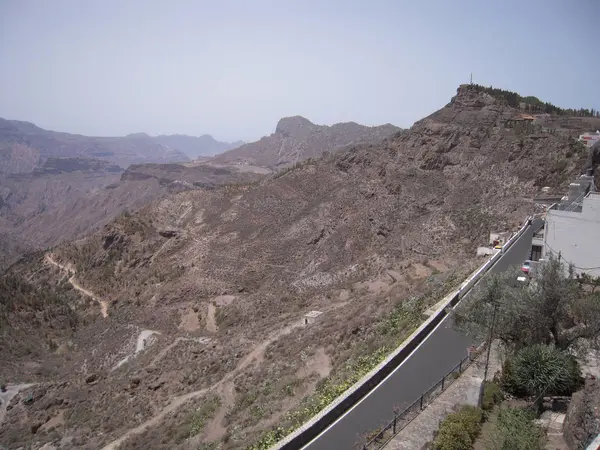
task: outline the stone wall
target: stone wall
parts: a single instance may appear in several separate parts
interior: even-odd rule
[[[563,431],[565,440],[571,449],[585,449],[588,444],[600,433],[600,381],[597,379],[588,378],[583,389],[574,394],[568,408]]]

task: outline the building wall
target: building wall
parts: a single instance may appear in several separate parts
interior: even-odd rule
[[[576,272],[585,272],[595,276],[600,276],[600,194],[592,193],[584,199],[582,212],[559,211],[551,209],[547,211],[544,235],[544,259],[553,253],[556,257],[560,251],[562,259],[565,263],[573,263],[576,267]]]
[[[600,134],[596,133],[586,133],[579,136],[579,140],[584,143],[587,147],[591,147],[594,143],[600,140]]]

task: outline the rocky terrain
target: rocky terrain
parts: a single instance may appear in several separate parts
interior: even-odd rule
[[[193,189],[213,189],[220,184],[259,179],[260,173],[232,168],[201,165],[167,164],[150,164],[132,165],[125,172],[117,166],[105,161],[80,158],[51,158],[31,173],[6,175],[0,185],[0,248],[4,247],[0,267],[5,266],[25,251],[53,246],[66,239],[73,239],[98,230],[124,210],[134,210],[169,193]]]
[[[148,449],[244,448],[277,434],[275,426],[296,427],[364,374],[423,320],[423,312],[478,264],[474,249],[487,242],[489,230],[516,229],[535,207],[530,198],[544,186],[564,188],[583,167],[588,150],[567,136],[507,126],[517,112],[492,96],[462,85],[449,104],[404,132],[375,143],[357,144],[295,165],[254,182],[173,193],[131,214],[124,213],[90,236],[27,257],[4,274],[4,290],[14,299],[36,292],[25,302],[10,302],[1,310],[3,327],[0,378],[11,384],[38,383],[13,396],[0,431],[0,443],[10,448],[29,445],[36,449],[48,442],[60,449]],[[321,312],[314,324],[305,325],[303,316],[312,310]],[[16,335],[20,345],[5,343]],[[121,178],[146,176],[131,173]]]
[[[600,382],[594,378],[587,378],[583,389],[573,394],[566,416],[564,427],[564,434],[565,440],[571,449],[586,448],[593,441],[598,434],[600,427],[600,417],[598,413],[598,405],[600,405]]]
[[[353,122],[336,124],[332,126],[315,125],[303,117],[296,116],[281,119],[278,123],[274,133],[256,142],[246,144],[217,156],[212,160],[219,163],[248,164],[272,168],[287,166],[309,158],[319,157],[325,151],[331,151],[352,144],[357,144],[367,142],[377,142],[401,131],[398,127],[388,124],[375,127],[367,127]]]
[[[200,157],[213,156],[243,145],[244,141],[228,142],[222,142],[215,140],[211,135],[203,135],[198,137],[185,135],[160,135],[153,138],[156,142],[161,144],[180,151],[184,153],[191,159],[196,159]]]

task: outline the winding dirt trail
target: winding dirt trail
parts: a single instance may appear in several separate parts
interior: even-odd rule
[[[7,408],[12,398],[20,391],[29,387],[34,386],[33,382],[32,383],[24,384],[8,385],[5,392],[0,392],[0,423],[1,425],[7,412]]]
[[[268,339],[262,342],[258,345],[249,353],[240,360],[235,369],[230,372],[221,380],[208,388],[203,389],[179,396],[175,397],[168,405],[147,421],[128,431],[119,438],[104,446],[101,450],[116,450],[124,441],[133,436],[141,433],[150,427],[157,425],[166,415],[176,410],[189,400],[199,397],[211,391],[215,391],[221,395],[221,405],[214,418],[206,427],[207,430],[215,430],[210,432],[211,437],[217,438],[222,436],[225,432],[225,428],[221,424],[227,410],[234,403],[234,379],[237,374],[246,368],[256,360],[261,361],[265,351],[269,344],[279,338],[304,325],[302,319],[286,327],[271,334]]]
[[[108,317],[108,302],[96,296],[95,294],[79,285],[75,279],[76,272],[74,268],[71,264],[66,265],[66,266],[59,263],[53,259],[51,254],[47,253],[45,256],[45,260],[49,263],[61,269],[69,274],[72,272],[73,274],[68,280],[73,287],[75,289],[89,297],[100,305],[101,313],[104,319]]]

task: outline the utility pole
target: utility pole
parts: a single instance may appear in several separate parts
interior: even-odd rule
[[[492,321],[490,327],[490,331],[487,346],[486,362],[485,364],[483,384],[485,385],[487,378],[491,348],[492,343],[493,339],[493,335],[495,324],[497,309],[498,305],[497,301],[494,301],[494,307],[492,313]]]
[[[498,305],[497,300],[494,300],[494,307],[492,313],[492,320],[490,326],[490,330],[487,344],[486,359],[484,371],[484,376],[483,381],[481,385],[479,396],[478,406],[481,407],[482,405],[487,378],[492,341],[493,341],[493,334],[495,325],[496,315]]]

